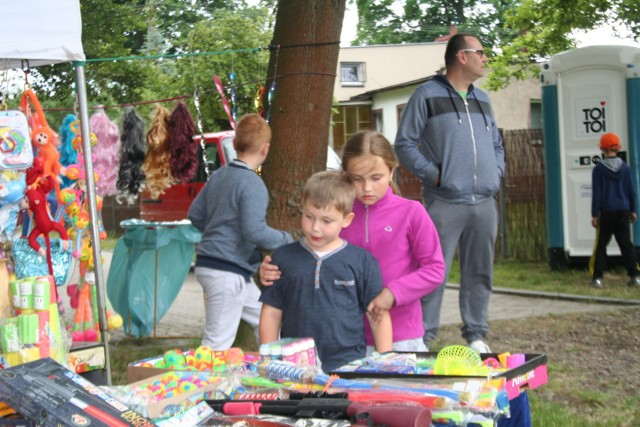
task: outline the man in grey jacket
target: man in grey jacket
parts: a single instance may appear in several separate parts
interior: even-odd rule
[[[485,340],[488,329],[488,309],[492,286],[493,266],[498,220],[498,211],[495,197],[500,188],[500,182],[505,170],[503,146],[487,94],[473,86],[473,82],[484,75],[484,68],[488,59],[481,44],[475,37],[465,34],[457,34],[449,40],[445,53],[446,76],[438,75],[418,87],[411,97],[402,116],[395,142],[395,149],[401,163],[422,180],[424,203],[438,231],[447,269],[445,277],[446,282],[455,252],[458,247],[461,274],[459,306],[463,322],[462,335],[473,349],[484,354],[491,351]],[[423,298],[424,339],[427,346],[437,333],[444,290],[443,286]]]
[[[204,290],[206,319],[202,344],[217,350],[225,350],[233,345],[241,318],[253,328],[257,340],[261,305],[259,301],[260,291],[253,279],[262,258],[258,248],[274,249],[293,240],[289,233],[271,228],[266,224],[266,213],[268,205],[268,192],[263,180],[253,171],[265,161],[270,147],[271,131],[265,120],[257,114],[248,114],[241,119],[236,127],[234,145],[238,158],[213,173],[190,207],[188,213],[188,218],[196,228],[202,232],[202,238],[196,249],[195,275]]]

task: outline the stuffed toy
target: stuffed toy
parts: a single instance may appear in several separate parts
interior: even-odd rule
[[[72,143],[76,135],[71,126],[74,123],[78,120],[74,114],[69,114],[64,118],[63,122],[58,131],[60,138],[60,146],[56,148],[60,156],[59,161],[64,168],[77,163],[78,159],[78,153],[74,148]],[[65,175],[62,179],[62,188],[65,188],[73,184],[72,180]]]
[[[46,194],[50,192],[54,185],[53,177],[44,175],[43,159],[36,158],[32,167],[27,170],[26,175],[26,182],[29,187],[25,193],[25,198],[32,213],[33,217],[33,228],[28,237],[28,241],[31,248],[41,256],[46,256],[50,275],[54,275],[51,257],[51,247],[49,233],[55,230],[59,234],[64,251],[69,249],[68,235],[67,232],[61,224],[52,220],[47,209]],[[38,243],[36,239],[41,233],[44,236],[46,249],[41,247]]]
[[[147,135],[147,141],[148,149],[145,161],[142,167],[146,177],[146,184],[152,198],[157,199],[164,191],[164,190],[172,185],[174,181],[169,164],[170,159],[168,126],[170,111],[164,107],[158,104],[151,127]]]
[[[42,108],[34,92],[30,89],[26,89],[23,93],[21,100],[21,108],[27,116],[31,129],[31,140],[33,145],[37,150],[37,156],[43,160],[43,171],[44,177],[51,177],[57,195],[59,195],[61,179],[60,174],[63,169],[59,160],[60,156],[57,150],[59,143],[57,135],[49,126],[44,115]],[[32,105],[35,109],[35,114],[31,109]]]
[[[183,102],[179,102],[169,118],[169,145],[171,154],[170,165],[172,174],[175,179],[182,183],[186,183],[192,180],[195,176],[197,171],[198,165],[197,144],[194,139],[195,131],[195,124],[186,104]]]
[[[119,204],[125,202],[129,205],[132,205],[144,187],[145,175],[142,169],[142,165],[145,158],[145,143],[144,122],[137,114],[133,107],[129,106],[124,108],[121,126],[121,131],[120,164],[116,186],[117,189],[116,200]]]
[[[100,180],[96,182],[96,194],[103,197],[116,195],[116,180],[118,175],[119,163],[119,130],[117,125],[111,121],[103,109],[100,109],[89,118],[91,131],[97,136],[97,143],[92,151],[95,157],[93,161],[93,169],[99,175]]]

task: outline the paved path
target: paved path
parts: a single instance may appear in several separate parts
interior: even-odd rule
[[[515,295],[511,292],[503,293],[501,289],[496,289],[491,299],[489,320],[498,320],[536,316],[542,316],[553,313],[587,312],[607,310],[621,306],[613,301],[602,301],[598,303],[583,301],[576,301],[559,294],[550,294],[544,297],[539,294],[523,292],[519,295]],[[155,337],[173,337],[180,338],[200,336],[204,322],[204,305],[202,289],[192,271],[187,277],[176,299],[167,313],[157,324],[155,330]],[[441,324],[462,324],[458,306],[458,291],[456,285],[449,285],[445,291],[441,317]],[[111,254],[105,251],[104,256],[105,285],[111,258]],[[116,341],[126,337],[122,329],[111,334],[112,341]],[[67,310],[65,315],[70,316],[70,310]]]

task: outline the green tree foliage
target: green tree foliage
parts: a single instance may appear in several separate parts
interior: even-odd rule
[[[139,55],[143,46],[146,32],[146,23],[144,18],[140,20],[144,10],[144,2],[132,0],[111,1],[107,0],[81,0],[83,46],[86,58],[97,58]],[[121,62],[116,66],[106,63],[96,63],[87,68],[87,87],[88,95],[92,101],[97,103],[130,102],[138,99],[147,77],[145,63],[133,61],[134,62]],[[72,68],[68,63],[46,67],[40,67],[38,71],[42,76],[42,85],[38,89],[52,99],[61,100],[74,100],[74,82],[75,75]]]
[[[506,86],[511,78],[525,78],[540,72],[537,62],[565,50],[575,47],[576,41],[573,35],[575,30],[587,31],[606,24],[632,35],[637,41],[640,37],[640,10],[637,0],[578,0],[570,1],[548,0],[522,0],[520,5],[506,14],[506,28],[519,31],[519,35],[509,44],[502,44],[500,54],[493,58],[490,65],[493,71],[489,76],[489,88],[496,89]]]
[[[248,8],[236,11],[221,9],[216,11],[207,20],[198,22],[183,38],[184,43],[179,48],[190,56],[153,62],[156,76],[146,88],[148,95],[161,99],[184,95],[192,95],[197,91],[200,104],[201,115],[204,131],[212,131],[231,128],[227,116],[223,108],[222,100],[213,82],[214,75],[218,75],[223,83],[228,101],[233,103],[231,89],[235,87],[235,104],[238,119],[243,114],[256,111],[254,99],[260,85],[264,85],[269,57],[268,46],[272,35],[273,18],[265,8]],[[191,107],[191,111],[196,112],[193,98],[186,100]],[[203,55],[208,52],[219,52],[219,54]],[[231,73],[235,74],[234,82],[230,78]]]
[[[121,58],[134,57],[138,59],[87,63],[85,70],[89,104],[114,105],[160,99],[193,94],[196,87],[203,92],[203,112],[208,131],[224,127],[214,123],[225,117],[211,75],[218,73],[226,80],[229,72],[235,71],[238,83],[264,79],[268,55],[244,54],[223,54],[216,57],[191,59],[187,56],[161,60],[156,56],[243,49],[267,45],[272,33],[272,18],[265,7],[248,7],[246,0],[81,0],[83,47],[87,59]],[[70,64],[54,65],[33,70],[37,93],[42,94],[43,101],[70,106],[75,102],[75,75]],[[238,88],[239,111],[247,111],[250,96],[247,91],[255,92],[255,88],[243,87]],[[146,115],[154,106],[141,106],[141,114]],[[145,56],[155,56],[147,59],[139,59]],[[214,104],[213,95],[218,97]]]
[[[166,52],[173,53],[180,52],[185,43],[186,38],[199,22],[211,20],[217,11],[223,10],[232,11],[246,6],[246,2],[242,0],[197,0],[193,1],[177,0],[148,0],[149,15],[153,17],[153,26],[163,39]]]
[[[516,34],[512,32],[502,30],[505,11],[517,4],[518,0],[446,0],[440,1],[418,0],[356,0],[359,20],[355,45],[430,42],[449,33],[451,25],[456,25],[458,32],[467,32],[475,35],[489,48],[510,42]]]

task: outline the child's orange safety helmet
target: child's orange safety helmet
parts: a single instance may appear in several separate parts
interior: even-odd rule
[[[621,146],[619,138],[616,134],[612,133],[607,133],[601,136],[599,147],[602,149],[620,150]]]

